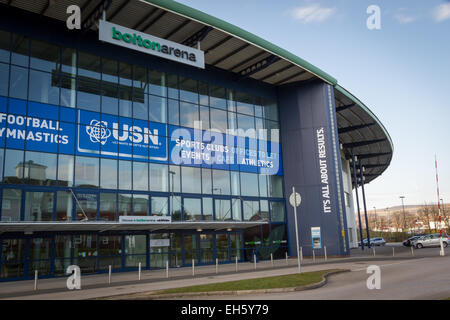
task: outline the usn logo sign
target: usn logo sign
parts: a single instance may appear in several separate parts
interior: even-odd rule
[[[97,154],[107,156],[118,157],[124,159],[135,159],[163,161],[167,161],[166,125],[162,124],[102,114],[100,119],[100,114],[86,111],[78,110],[79,119],[77,152],[83,154]]]

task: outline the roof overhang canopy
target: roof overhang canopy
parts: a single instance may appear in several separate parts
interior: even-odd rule
[[[69,231],[89,231],[93,232],[96,231],[100,232],[111,231],[148,231],[171,230],[214,230],[214,231],[231,229],[234,230],[241,230],[267,224],[269,223],[264,220],[259,220],[255,221],[247,221],[243,222],[231,221],[199,221],[183,222],[161,223],[126,223],[93,221],[67,222],[0,222],[0,233],[9,232],[19,232],[30,233],[43,231],[47,232],[56,231],[60,232]]]
[[[101,18],[104,10],[107,21],[162,38],[193,47],[199,46],[205,53],[205,66],[222,69],[235,74],[236,81],[249,78],[271,85],[278,86],[290,83],[319,79],[333,86],[336,100],[338,126],[342,132],[338,136],[347,156],[351,147],[357,155],[382,154],[377,156],[364,158],[363,164],[367,165],[366,170],[366,182],[373,180],[387,168],[392,157],[393,145],[388,133],[381,123],[368,108],[349,92],[338,85],[336,79],[304,60],[272,43],[224,21],[174,1],[162,0],[39,0],[32,1],[22,0],[0,0],[0,2],[45,16],[63,21],[68,17],[66,10],[69,5],[78,5],[82,11],[82,26],[87,29],[97,30],[96,21]],[[352,108],[339,109],[339,107],[353,105]]]

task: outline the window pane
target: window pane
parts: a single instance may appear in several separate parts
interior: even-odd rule
[[[167,99],[152,95],[149,96],[150,108],[150,121],[158,122],[162,123],[166,123],[166,115],[167,103]]]
[[[148,216],[149,208],[149,195],[135,194],[133,196],[133,215],[136,216]]]
[[[10,85],[9,96],[15,98],[23,99],[27,99],[28,77],[28,69],[22,68],[21,67],[11,66]]]
[[[179,125],[180,118],[179,111],[179,101],[177,100],[168,99],[168,118],[169,124],[175,125]]]
[[[269,205],[267,200],[260,200],[260,214],[262,219],[270,220],[269,219]]]
[[[59,105],[59,80],[55,77],[53,77],[51,73],[47,73],[38,71],[30,70],[30,81],[29,96],[29,100],[45,103]]]
[[[150,190],[153,191],[157,191],[168,192],[168,167],[169,166],[160,164],[150,163]]]
[[[225,109],[227,108],[226,93],[226,89],[224,88],[213,85],[210,85],[210,106],[216,108]]]
[[[149,84],[150,94],[152,94],[161,96],[165,97],[167,96],[166,79],[165,73],[153,70],[149,70]]]
[[[202,168],[202,193],[205,194],[212,194],[212,174],[211,169]]]
[[[73,198],[72,194],[69,190],[67,191],[58,191],[57,194],[56,215],[56,220],[59,221],[72,221],[73,203]]]
[[[60,59],[60,47],[54,45],[49,43],[43,42],[36,40],[31,40],[31,54],[30,67],[36,69],[44,71],[51,72],[59,71]]]
[[[100,204],[99,213],[100,217],[99,218],[100,220],[109,221],[115,221],[116,219],[116,215],[117,203],[116,194],[114,193],[101,193],[100,196]]]
[[[231,194],[234,195],[239,196],[241,195],[240,188],[240,181],[239,172],[236,171],[232,171],[230,172],[231,176],[231,190],[232,190]]]
[[[168,214],[168,197],[151,197],[151,215],[154,216],[167,216]]]
[[[230,200],[226,199],[215,199],[215,216],[216,220],[231,220],[232,218],[230,203]]]
[[[203,205],[203,219],[206,220],[213,220],[213,200],[212,198],[204,197],[203,199],[202,197]]]
[[[170,192],[181,192],[180,179],[181,176],[180,171],[180,167],[171,165],[170,167],[169,165],[169,170],[170,188]]]
[[[259,220],[260,219],[259,210],[259,201],[243,201],[243,206],[244,220],[247,221]]]
[[[10,58],[10,33],[5,31],[0,30],[0,61],[8,63]]]
[[[213,194],[224,195],[229,195],[230,193],[230,182],[229,171],[219,170],[213,170]]]
[[[94,188],[99,186],[99,158],[95,158],[76,156],[75,179],[75,184],[77,187],[81,187]]]
[[[23,160],[24,152],[20,150],[5,149],[5,153],[4,176],[3,183],[17,184],[22,182],[23,174]]]
[[[61,78],[60,105],[68,107],[75,108],[76,96],[76,80],[74,77],[70,77],[62,75]]]
[[[278,108],[275,101],[265,100],[264,103],[264,116],[269,119],[276,121],[278,121]]]
[[[146,254],[147,243],[146,239],[146,235],[129,235],[125,236],[125,253],[128,254]]]
[[[203,82],[199,82],[199,102],[200,104],[205,106],[209,106],[208,84]]]
[[[3,189],[2,205],[1,216],[1,221],[20,221],[21,201],[22,191],[18,189]]]
[[[182,189],[183,193],[201,193],[201,185],[199,182],[201,181],[201,177],[200,168],[187,167],[183,167],[181,168],[182,172]]]
[[[254,115],[253,98],[253,97],[245,93],[240,92],[236,92],[236,102],[237,112],[239,113],[243,113],[249,115]]]
[[[111,114],[118,115],[119,101],[119,90],[117,85],[113,84],[103,81],[102,84],[102,112],[105,113]]]
[[[211,128],[218,130],[223,133],[225,133],[227,128],[227,112],[222,110],[212,109],[210,109],[210,114]]]
[[[175,75],[168,74],[167,79],[168,77],[168,97],[171,98],[175,99],[179,99],[178,90],[178,77],[179,76]]]
[[[284,222],[285,220],[285,207],[284,202],[270,202],[271,220],[273,222]]]
[[[279,197],[279,198],[283,197],[283,178],[282,176],[270,175],[269,177],[268,175],[269,187],[269,197]]]
[[[259,195],[258,186],[258,176],[257,174],[240,172],[241,178],[241,192],[243,196],[257,196]]]
[[[89,81],[79,78],[78,77],[77,87],[78,91],[77,92],[77,106],[82,109],[99,112],[100,110],[100,81]]]
[[[181,202],[181,197],[179,196],[171,196],[170,199],[170,208],[171,213],[172,221],[181,221],[181,207],[182,209]]]
[[[1,63],[0,64],[0,95],[7,96],[8,94],[8,86],[9,80],[8,82],[9,76],[9,65]]]
[[[181,102],[180,105],[180,125],[183,126],[187,127],[194,128],[194,123],[195,121],[199,121],[199,109],[198,105],[190,104],[192,103]]]
[[[132,194],[118,194],[118,212],[119,216],[127,216],[131,215]]]
[[[180,77],[180,100],[191,102],[197,104],[199,101],[198,90],[197,85],[197,81],[183,77]]]
[[[243,130],[246,131],[250,129],[255,129],[255,124],[254,119],[253,117],[239,114],[237,114],[238,128]],[[254,134],[253,132],[251,136],[255,135]]]
[[[100,185],[101,188],[110,189],[117,189],[117,175],[118,169],[117,164],[118,166],[117,160],[111,159],[100,159],[101,163],[100,164],[101,166]]]
[[[185,221],[192,220],[200,220],[202,219],[201,212],[201,200],[200,198],[196,199],[190,198],[184,198],[183,213],[184,211],[184,219]]]
[[[202,129],[205,130],[209,129],[210,127],[209,111],[209,107],[206,107],[200,106],[200,121],[202,121]]]
[[[29,39],[26,37],[22,35],[17,34],[13,34],[12,45],[11,49],[12,53],[11,56],[11,63],[14,64],[23,66],[28,67],[29,56]]]
[[[233,198],[235,199],[232,199],[232,208],[233,220],[240,221],[242,220],[241,201],[241,200],[237,198]]]
[[[132,170],[132,162],[130,161],[125,161],[119,160],[119,189],[127,190],[131,190]]]
[[[120,96],[119,105],[119,114],[120,116],[131,117],[132,115],[132,92],[131,88],[120,86],[119,91]]]
[[[56,183],[57,159],[57,155],[49,153],[33,152],[28,151],[25,153],[24,174],[24,181],[26,184],[39,185],[55,185]]]
[[[24,221],[52,221],[54,202],[54,192],[26,192],[25,197],[25,208]]]
[[[75,194],[77,201],[75,202],[76,220],[84,220],[86,215],[89,220],[97,220],[97,201],[98,195],[89,193],[77,193]]]
[[[263,197],[267,197],[268,195],[267,187],[268,189],[267,182],[267,175],[260,174],[259,177],[259,188],[260,196]]]
[[[24,265],[25,249],[26,239],[5,239],[0,242],[2,245],[2,258],[1,273],[0,277],[3,278],[21,277],[24,276]]]
[[[141,90],[134,87],[133,92],[133,118],[137,119],[148,120],[149,115],[148,108],[148,95],[138,90]]]
[[[133,162],[133,190],[136,190],[145,191],[149,190],[148,183],[148,163],[146,162]]]
[[[110,59],[103,57],[102,60],[102,80],[107,83],[113,84],[117,84],[118,82],[118,62],[115,60]]]
[[[77,68],[76,69],[77,63],[76,65],[77,57],[76,50],[72,48],[62,48],[62,71],[68,75],[70,75],[75,76]]]
[[[91,80],[96,79],[100,79],[101,70],[100,69],[100,57],[80,51],[78,53],[78,75],[86,78]]]

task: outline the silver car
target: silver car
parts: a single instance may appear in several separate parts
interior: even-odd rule
[[[411,245],[418,249],[425,247],[439,247],[440,245],[440,235],[441,234],[437,233],[435,234],[431,234],[420,237],[412,241]],[[448,237],[443,235],[443,248],[447,247],[448,243]]]

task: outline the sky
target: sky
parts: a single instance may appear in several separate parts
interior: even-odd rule
[[[238,26],[293,53],[336,78],[338,83],[360,99],[381,121],[389,133],[394,145],[393,159],[387,170],[365,187],[368,210],[402,205],[399,196],[405,196],[404,205],[416,205],[437,203],[437,191],[434,159],[437,155],[440,196],[446,204],[450,202],[450,1],[438,0],[331,0],[285,0],[281,1],[265,0],[232,0],[222,1],[200,0],[177,0],[182,3]],[[380,29],[369,29],[366,24],[374,12],[366,13],[371,4],[380,7]]]

